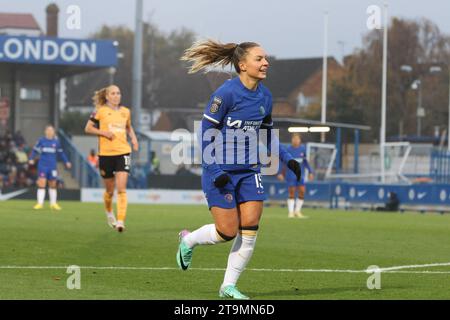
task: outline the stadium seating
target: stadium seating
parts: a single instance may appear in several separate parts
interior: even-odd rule
[[[0,136],[0,188],[7,187],[28,187],[34,185],[36,178],[36,167],[28,165],[28,155],[31,149],[19,131],[14,134],[7,132]]]

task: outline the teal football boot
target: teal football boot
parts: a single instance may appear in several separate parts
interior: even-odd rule
[[[176,257],[177,263],[179,267],[183,270],[187,270],[191,264],[192,256],[193,249],[189,247],[188,246],[183,240],[184,237],[190,233],[188,230],[182,230],[179,234],[179,245]]]
[[[236,286],[232,285],[227,285],[229,286],[222,287],[219,292],[219,296],[222,298],[229,298],[241,300],[249,300],[250,298],[239,291]]]

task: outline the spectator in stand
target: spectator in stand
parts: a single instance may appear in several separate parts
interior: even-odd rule
[[[6,187],[17,187],[17,168],[14,166],[12,166],[11,169],[8,174],[8,178],[6,183]]]
[[[3,158],[0,157],[0,175],[4,175],[3,176],[7,175],[8,171],[8,166]]]
[[[16,145],[20,147],[26,145],[26,142],[21,132],[17,130],[13,137],[13,139]]]
[[[3,169],[2,173],[6,176],[9,176],[9,173],[13,171],[17,171],[17,168],[14,161],[13,162],[13,158],[9,157],[7,157],[4,163]]]
[[[28,147],[22,135],[19,131],[13,136],[8,130],[6,133],[0,136],[0,176],[2,180],[0,187],[26,187],[32,185],[36,179],[36,172],[34,172],[35,168],[28,165]]]
[[[15,149],[15,144],[12,142],[8,143],[7,142],[6,152],[4,155],[3,161],[7,163],[9,163],[8,162],[13,164],[17,163],[17,161],[15,153],[13,151],[14,147]]]
[[[0,162],[3,163],[5,162],[6,157],[8,153],[8,150],[6,141],[2,136],[0,139]]]
[[[96,153],[95,149],[91,149],[90,153],[87,158],[88,162],[90,163],[92,167],[97,168],[98,168],[98,155]]]
[[[160,161],[158,157],[156,155],[155,151],[151,151],[151,162],[152,174],[161,174],[160,169]]]
[[[175,174],[178,176],[186,176],[193,175],[193,173],[192,173],[188,170],[184,164],[180,164]]]
[[[37,165],[29,165],[28,167],[27,174],[28,178],[33,182],[33,184],[37,181],[38,177]]]
[[[24,145],[22,144],[20,145],[18,145],[14,150],[14,154],[16,159],[16,163],[20,171],[24,170],[24,171],[28,169],[28,157],[25,151],[24,150]]]
[[[31,186],[33,183],[33,181],[27,177],[27,175],[25,171],[20,171],[17,178],[16,187],[22,188]]]
[[[13,137],[10,131],[8,130],[7,129],[6,133],[5,133],[3,138],[7,145],[9,146],[10,143],[13,139]]]

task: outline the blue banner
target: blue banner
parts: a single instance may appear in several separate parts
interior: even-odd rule
[[[339,198],[350,204],[353,203],[363,203],[377,205],[386,203],[389,199],[390,192],[395,192],[401,204],[414,205],[435,205],[450,206],[450,184],[423,184],[407,185],[385,184],[367,184],[340,182],[313,182],[306,183],[305,201],[329,202],[330,203],[334,202]],[[272,177],[264,177],[264,187],[268,192],[269,199],[274,200],[285,200],[288,196],[288,189],[286,183],[278,181]]]
[[[117,48],[112,40],[91,40],[69,39],[49,37],[38,37],[16,36],[0,35],[0,62],[35,64],[67,65],[76,66],[105,67],[117,65]]]

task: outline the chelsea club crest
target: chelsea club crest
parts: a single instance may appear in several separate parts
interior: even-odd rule
[[[261,115],[264,115],[265,114],[265,110],[264,106],[260,106],[260,109],[259,110]]]

